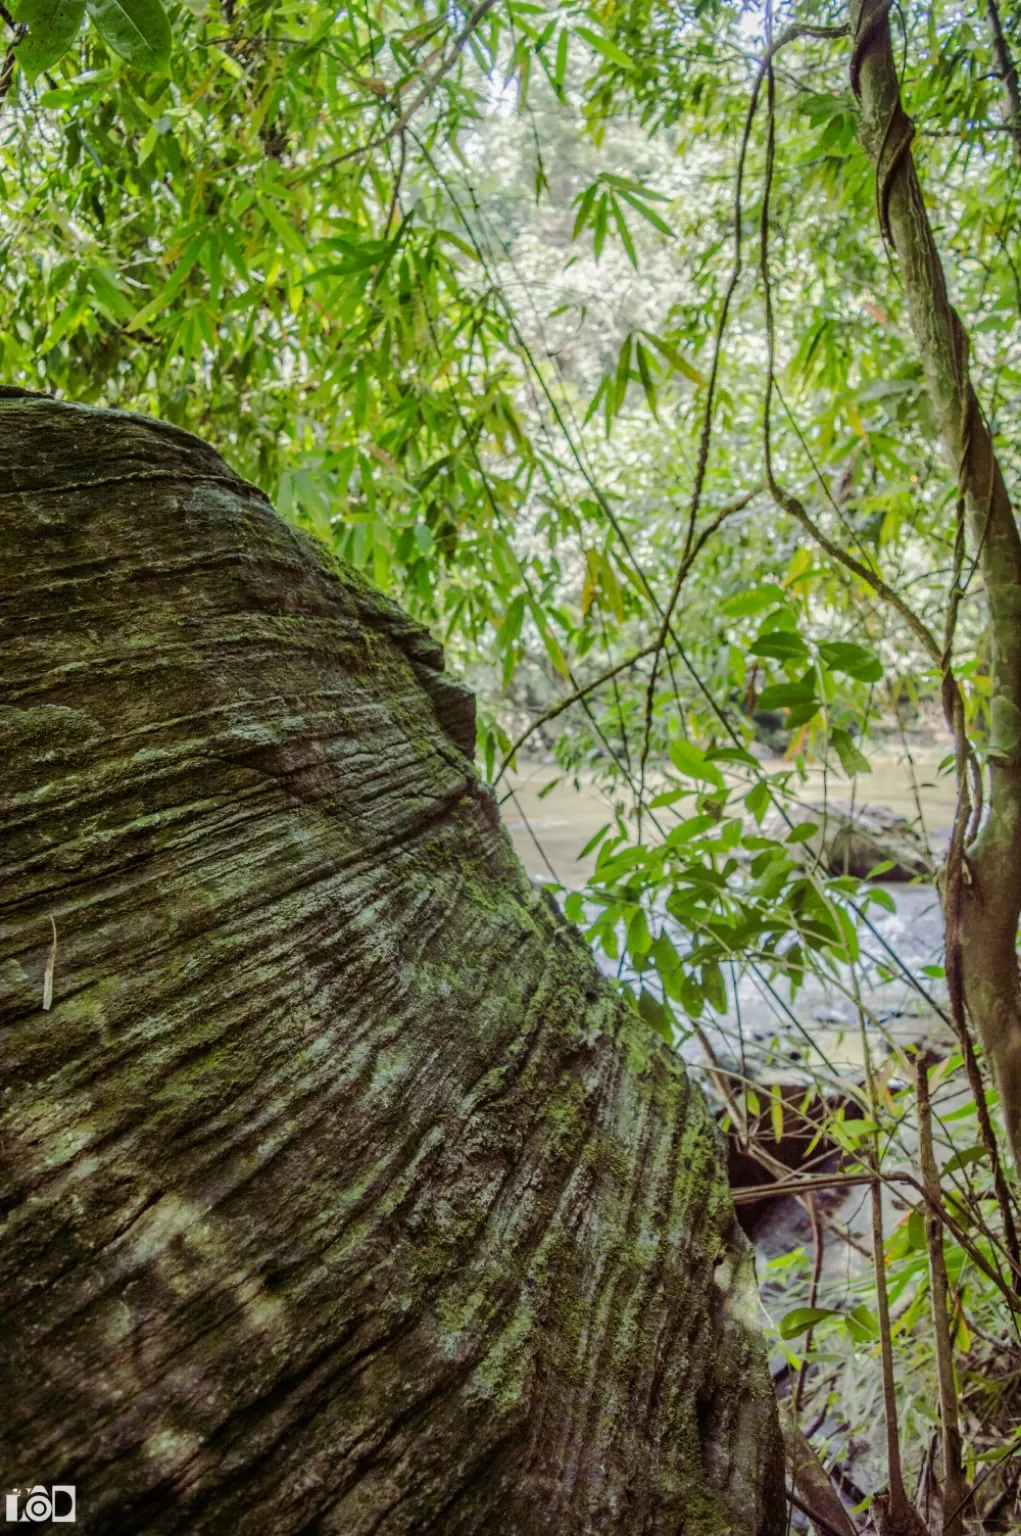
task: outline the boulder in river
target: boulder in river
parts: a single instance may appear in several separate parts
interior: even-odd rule
[[[829,874],[867,878],[879,865],[890,864],[875,877],[889,881],[931,880],[935,873],[933,862],[925,843],[913,825],[903,816],[888,807],[863,805],[852,809],[814,804],[787,813],[795,824],[814,823],[818,830],[799,846],[807,859],[820,862]]]

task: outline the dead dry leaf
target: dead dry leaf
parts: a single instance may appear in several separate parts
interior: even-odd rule
[[[52,1005],[54,977],[57,952],[57,932],[54,918],[50,914],[50,920],[53,932],[53,938],[44,974],[42,1011],[49,1011]]]

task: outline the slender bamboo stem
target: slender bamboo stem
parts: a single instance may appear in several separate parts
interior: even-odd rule
[[[940,1403],[943,1456],[943,1482],[944,1536],[963,1536],[963,1508],[967,1500],[968,1486],[962,1470],[958,1406],[948,1308],[949,1287],[944,1253],[942,1224],[929,1206],[925,1213],[925,1231],[929,1258],[930,1292],[933,1321],[935,1357]],[[920,1053],[916,1065],[917,1105],[920,1160],[923,1184],[935,1201],[941,1200],[941,1185],[934,1153],[927,1064]]]

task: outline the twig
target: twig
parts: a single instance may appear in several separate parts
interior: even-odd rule
[[[811,1310],[817,1306],[818,1293],[825,1248],[823,1224],[815,1198],[810,1198],[807,1202],[813,1233],[813,1266],[807,1304]],[[795,1422],[800,1409],[808,1367],[808,1359],[814,1330],[810,1327],[805,1336],[801,1363],[792,1394],[792,1411]]]
[[[13,80],[16,54],[16,46],[26,34],[28,29],[24,23],[18,24],[9,23],[15,25],[16,35],[14,41],[9,44],[5,54],[3,64],[0,68],[0,105],[5,99]]]
[[[1001,1470],[1004,1465],[1004,1460],[990,1464],[976,1481],[968,1497],[973,1496],[994,1471]],[[952,1509],[946,1519],[952,1518],[961,1512],[963,1501],[961,1505]],[[1008,1460],[1017,1455],[1021,1447],[1021,1445],[1011,1450],[1005,1460]],[[988,1510],[985,1517],[988,1518]]]
[[[520,748],[536,730],[559,715],[573,704],[578,702],[616,676],[634,666],[638,661],[650,655],[658,648],[654,642],[633,652],[622,661],[606,669],[589,682],[577,688],[535,718],[525,730],[517,737],[508,750],[493,781],[494,785],[498,784]]]
[[[1008,105],[1008,122],[1005,126],[1014,139],[1019,155],[1021,155],[1021,93],[1019,89],[1018,74],[1003,29],[1000,14],[996,0],[987,0],[986,10],[998,72],[1002,81]]]
[[[744,1186],[732,1191],[733,1204],[745,1204],[762,1199],[802,1195],[810,1190],[831,1187],[850,1187],[871,1184],[878,1178],[883,1183],[908,1185],[916,1191],[928,1207],[933,1209],[946,1228],[976,1266],[998,1290],[1013,1313],[1021,1314],[1021,1301],[992,1265],[988,1262],[942,1203],[935,1203],[917,1178],[906,1172],[884,1172],[874,1173],[821,1175],[760,1186]]]
[[[943,1454],[944,1506],[951,1502],[956,1513],[944,1522],[944,1536],[963,1536],[961,1513],[970,1492],[962,1471],[958,1400],[954,1376],[953,1352],[948,1315],[948,1283],[941,1223],[930,1206],[925,1215],[925,1230],[929,1258],[930,1292],[934,1331],[934,1349],[940,1404]],[[923,1055],[919,1054],[916,1065],[917,1109],[920,1161],[923,1183],[934,1203],[941,1202],[940,1180],[934,1153],[927,1064]]]
[[[717,320],[713,345],[713,354],[703,410],[694,480],[689,505],[685,541],[677,572],[664,610],[656,645],[657,652],[664,646],[671,631],[671,622],[693,551],[696,524],[701,503],[712,437],[713,408],[724,340],[730,308],[743,268],[742,241],[742,192],[747,153],[763,80],[768,77],[772,91],[772,60],[781,49],[799,37],[838,38],[849,35],[849,27],[821,27],[792,24],[776,39],[770,42],[762,58],[752,89],[743,129],[736,172],[733,221],[734,235],[734,261]],[[649,681],[646,700],[647,742],[652,712],[652,695],[655,683],[656,669],[654,665]]]
[[[497,0],[481,0],[454,41],[449,53],[433,74],[427,77],[419,93],[396,121],[382,134],[362,145],[333,158],[321,165],[312,165],[294,180],[295,185],[333,169],[339,165],[379,148],[404,131],[413,116],[429,97],[436,86],[456,64],[469,39],[495,4]]]
[[[882,1378],[886,1428],[887,1460],[891,1513],[897,1526],[906,1524],[908,1501],[904,1485],[901,1463],[890,1315],[885,1273],[883,1223],[880,1185],[877,1177],[870,1187],[872,1222],[873,1254],[877,1308],[881,1345]]]
[[[653,641],[631,652],[626,658],[601,672],[589,682],[577,688],[535,718],[530,724],[514,741],[504,757],[493,783],[498,783],[522,746],[535,731],[569,707],[645,658],[658,652],[662,647],[661,631]],[[745,508],[762,488],[757,486],[721,508],[696,541],[682,570],[685,575],[709,538],[726,518]]]
[[[760,244],[759,267],[763,284],[767,349],[766,387],[763,414],[763,446],[767,487],[776,504],[796,520],[825,551],[864,582],[900,614],[932,660],[938,664],[942,658],[942,652],[928,628],[903,599],[875,572],[830,540],[813,520],[800,500],[777,483],[773,470],[771,433],[771,402],[774,386],[775,332],[768,255],[768,231],[770,198],[775,152],[775,138],[772,94],[773,88],[770,76],[770,108],[763,196],[760,218]]]
[[[840,1529],[817,1511],[806,1504],[792,1490],[786,1490],[786,1496],[790,1504],[800,1512],[805,1515],[827,1536],[846,1536],[846,1532]]]
[[[688,526],[682,560],[667,604],[661,633],[664,637],[679,595],[685,561],[691,548],[704,483],[712,432],[712,414],[723,341],[730,305],[742,272],[742,187],[748,147],[763,80],[771,76],[772,59],[789,43],[802,37],[837,39],[850,35],[848,26],[827,27],[791,24],[767,48],[759,67],[748,105],[736,171],[733,226],[734,230],[734,263],[717,322],[713,358],[706,394],[694,483],[689,507]]]
[[[881,1359],[887,1451],[888,1490],[876,1500],[892,1536],[908,1536],[916,1529],[925,1530],[908,1498],[904,1484],[901,1457],[889,1303],[886,1280],[881,1187],[878,1178],[880,1166],[880,1145],[878,1130],[872,1135],[868,1158],[872,1170],[877,1176],[870,1189],[874,1273],[881,1348]],[[873,1123],[878,1126],[879,1107],[864,1014],[859,1001],[859,1019],[865,1072]],[[852,972],[857,987],[857,972]]]

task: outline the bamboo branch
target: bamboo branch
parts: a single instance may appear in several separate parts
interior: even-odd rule
[[[998,1290],[1010,1309],[1016,1314],[1021,1314],[1021,1300],[977,1248],[960,1225],[941,1202],[935,1202],[917,1178],[905,1172],[883,1173],[876,1175],[872,1173],[822,1175],[757,1186],[743,1186],[731,1191],[732,1202],[736,1205],[753,1203],[763,1199],[803,1196],[813,1190],[871,1185],[877,1177],[884,1183],[908,1185],[916,1191],[926,1205],[932,1210],[975,1265]]]
[[[955,1511],[944,1522],[944,1536],[963,1536],[962,1512],[969,1490],[962,1470],[958,1404],[948,1310],[948,1281],[940,1221],[930,1206],[925,1215],[925,1230],[929,1258],[930,1292],[934,1331],[934,1349],[940,1404],[943,1453],[943,1509]],[[927,1064],[920,1053],[916,1065],[917,1104],[920,1162],[923,1183],[931,1199],[941,1203],[940,1179],[934,1154]]]
[[[664,640],[664,631],[670,620],[665,619],[653,641],[633,651],[620,662],[604,670],[589,682],[575,689],[534,719],[514,741],[505,755],[494,780],[494,786],[500,781],[521,747],[542,725],[555,718],[568,708],[650,655],[658,655]],[[678,590],[707,541],[728,517],[745,508],[761,492],[762,486],[755,486],[720,509],[694,542],[679,570]]]

